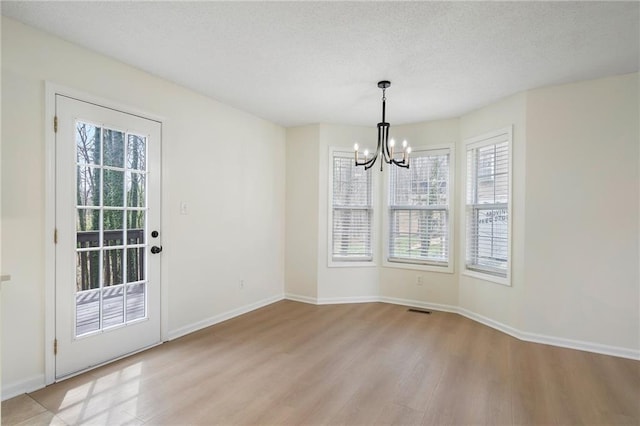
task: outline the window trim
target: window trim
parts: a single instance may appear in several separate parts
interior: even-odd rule
[[[355,259],[351,260],[347,259],[341,260],[334,259],[333,254],[333,185],[333,158],[338,154],[343,157],[352,158],[355,160],[353,150],[341,147],[330,146],[328,154],[328,166],[327,170],[328,174],[327,203],[327,266],[331,268],[335,267],[339,268],[362,267],[376,267],[377,252],[376,223],[378,192],[376,175],[373,168],[371,169],[371,224],[370,228],[371,236],[371,250],[372,254],[371,259]]]
[[[444,152],[448,152],[449,158],[448,212],[449,216],[448,225],[449,243],[448,260],[447,265],[438,265],[434,262],[430,263],[413,262],[408,260],[390,259],[389,247],[390,237],[390,181],[389,167],[385,168],[384,189],[385,194],[384,198],[385,202],[383,218],[383,255],[382,266],[389,268],[435,272],[453,274],[455,271],[455,258],[454,254],[455,250],[455,243],[454,228],[456,212],[455,209],[455,172],[456,168],[455,143],[448,143],[446,144],[422,145],[412,150],[412,153],[425,152],[427,151],[435,153],[439,151]]]
[[[462,170],[462,178],[461,205],[464,207],[461,215],[461,230],[460,234],[461,242],[461,250],[460,255],[462,267],[461,268],[461,274],[470,277],[507,286],[511,286],[512,264],[512,243],[513,235],[512,231],[513,225],[512,219],[513,199],[513,125],[492,131],[472,138],[468,138],[463,141],[464,151]],[[468,238],[467,223],[467,209],[470,204],[467,203],[468,154],[469,150],[504,142],[505,136],[508,147],[508,174],[507,181],[509,186],[508,190],[507,213],[507,258],[506,277],[496,275],[476,269],[467,268],[467,242]]]

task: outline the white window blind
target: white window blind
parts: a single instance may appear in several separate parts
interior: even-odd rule
[[[466,269],[506,278],[509,260],[509,242],[510,166],[510,132],[504,132],[467,146],[466,171],[467,179],[466,188]]]
[[[409,169],[394,167],[390,167],[389,204],[389,224],[388,261],[393,262],[414,263],[441,266],[447,266],[449,262],[449,220],[450,150],[432,150],[414,151],[411,155],[411,165]]]
[[[365,172],[364,167],[355,167],[353,153],[334,152],[332,160],[332,175],[333,179],[331,191],[332,213],[331,255],[333,261],[372,261],[372,184],[371,169]]]

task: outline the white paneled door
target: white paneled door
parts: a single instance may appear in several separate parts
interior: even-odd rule
[[[161,252],[160,207],[161,123],[64,96],[56,95],[56,249],[56,337],[55,378],[59,379],[160,342],[160,266]]]

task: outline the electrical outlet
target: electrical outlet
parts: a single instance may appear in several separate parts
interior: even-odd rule
[[[424,281],[424,279],[423,275],[418,275],[416,279],[416,285],[418,286],[422,286]]]
[[[188,206],[187,202],[183,201],[181,201],[180,204],[180,214],[183,215],[188,215]]]

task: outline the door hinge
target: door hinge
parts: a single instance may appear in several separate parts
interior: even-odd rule
[[[54,133],[57,133],[58,127],[58,117],[56,116],[54,116],[54,122],[53,120],[54,126]]]
[[[54,230],[54,244],[57,244],[58,242],[58,231],[56,227]]]
[[[56,339],[54,339],[54,346],[53,344],[54,348],[53,348],[54,350],[54,355],[57,355],[58,351],[58,340]]]

